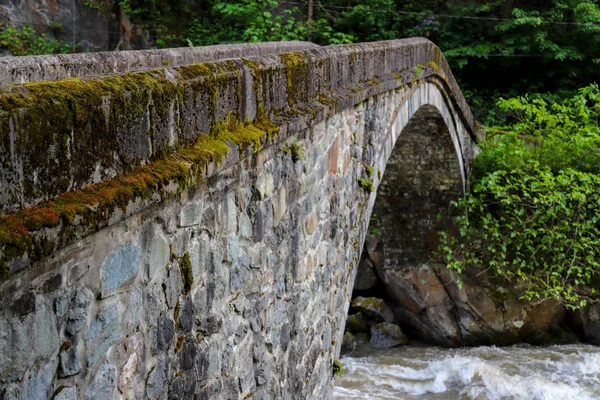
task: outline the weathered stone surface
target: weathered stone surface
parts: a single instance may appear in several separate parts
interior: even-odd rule
[[[56,367],[56,363],[49,363],[40,368],[34,367],[27,382],[27,393],[26,398],[31,399],[44,399],[49,398],[52,393],[54,375]]]
[[[143,69],[163,68],[167,64],[172,66],[196,64],[234,58],[263,56],[320,47],[314,43],[297,41],[279,42],[247,43],[186,47],[171,49],[153,49],[150,55],[147,50],[129,50],[113,51],[115,46],[110,46],[102,40],[102,48],[92,41],[92,47],[86,49],[81,53],[54,55],[47,55],[43,57],[32,57],[16,62],[7,56],[0,64],[0,81],[2,85],[30,82],[59,80],[75,77],[83,78],[111,74],[118,74]],[[36,14],[33,10],[21,9],[17,6],[11,7],[3,6],[10,10],[8,17],[10,21],[38,25],[46,21],[53,21],[65,25],[65,29],[81,29],[76,36],[82,35],[89,42],[90,28],[83,23],[70,19],[72,9],[60,9],[67,11],[61,17],[67,20],[55,19],[56,15],[47,15],[48,11],[53,14],[60,10],[49,7],[43,7],[44,14]],[[107,33],[103,12],[89,7],[87,19],[96,19],[101,26],[97,32]],[[133,26],[126,24],[125,29],[131,30]],[[72,37],[71,32],[66,31],[66,37]],[[126,41],[132,38],[120,38]],[[119,29],[113,26],[110,30]],[[136,45],[130,42],[129,46]]]
[[[101,280],[102,296],[107,297],[117,292],[121,287],[135,276],[140,267],[141,259],[141,248],[136,244],[130,242],[120,246],[106,258],[100,270]]]
[[[198,329],[203,335],[208,336],[218,332],[221,328],[222,324],[222,320],[215,315],[209,315],[205,317],[197,317],[196,322]]]
[[[146,260],[148,271],[148,278],[151,279],[155,276],[157,272],[165,268],[170,258],[170,250],[167,238],[158,225],[152,225],[146,238]]]
[[[194,325],[195,320],[194,315],[193,304],[190,300],[183,296],[181,296],[179,302],[180,306],[179,317],[178,321],[180,328],[187,332],[191,332]]]
[[[192,369],[195,364],[198,344],[196,338],[186,337],[183,344],[182,348],[178,351],[179,364],[180,370],[186,371]]]
[[[118,373],[118,379],[117,386],[120,393],[126,398],[135,398],[135,387],[140,379],[146,379],[139,373],[143,371],[144,357],[144,336],[139,332],[130,336],[124,341],[120,343],[117,349]]]
[[[30,314],[27,317],[11,322],[0,317],[0,324],[3,334],[0,334],[0,349],[2,352],[0,356],[0,360],[5,359],[6,363],[0,364],[0,372],[3,378],[7,377],[10,379],[20,381],[30,367],[30,359],[36,355],[33,338],[34,323],[35,319]]]
[[[169,270],[168,279],[164,288],[168,307],[173,309],[177,304],[179,300],[179,297],[182,292],[183,287],[183,283],[180,269],[178,263],[174,263]]]
[[[47,279],[44,283],[40,288],[42,293],[49,293],[59,289],[61,287],[62,283],[62,275],[58,274],[55,275]]]
[[[143,306],[144,308],[143,299],[143,291],[141,287],[136,287],[129,292],[128,301],[124,317],[125,325],[126,330],[130,331],[134,331],[143,321]]]
[[[180,215],[180,219],[179,226],[184,227],[201,224],[204,206],[203,202],[199,201],[188,204],[182,208]]]
[[[61,346],[61,350],[59,354],[59,360],[60,358],[58,374],[60,378],[71,376],[76,374],[80,372],[82,368],[81,362],[78,357],[76,346],[72,345],[70,342],[66,342]]]
[[[372,297],[368,298],[362,297],[358,297],[352,300],[352,307],[358,311],[362,313],[362,315],[368,319],[374,320],[378,322],[392,322],[394,319],[393,313],[385,303],[384,300],[378,298]]]
[[[86,288],[84,287],[78,290],[77,290],[72,299],[68,314],[67,332],[73,335],[85,326],[89,311],[89,307],[93,294]]]
[[[389,348],[401,345],[407,344],[408,340],[399,327],[391,323],[383,322],[371,327],[370,345],[376,348]]]
[[[167,315],[163,315],[165,316],[160,317],[157,323],[153,328],[152,333],[152,346],[158,354],[169,349],[175,331],[173,322]]]
[[[372,262],[368,259],[363,258],[359,264],[357,273],[353,289],[355,291],[364,291],[369,290],[375,287],[379,280],[374,269]]]
[[[53,398],[53,400],[77,400],[77,389],[74,385],[70,387],[63,387]]]
[[[453,314],[453,303],[446,291],[445,286],[441,283],[436,274],[428,265],[423,264],[415,268],[402,271],[398,270],[387,270],[385,283],[399,306],[395,311],[397,320],[410,325],[418,332],[421,337],[428,341],[447,346],[459,345],[460,341],[460,332]]]
[[[353,350],[356,344],[356,340],[354,335],[348,331],[346,331],[343,336],[342,349],[347,351],[352,350]]]
[[[183,400],[193,398],[197,383],[192,374],[185,374],[178,374],[170,385],[169,390],[168,398],[175,400]]]
[[[0,315],[0,376],[4,376],[5,373],[9,370],[12,362],[13,362],[13,350],[14,352],[13,341],[12,328],[8,320]]]
[[[46,306],[37,307],[34,321],[35,331],[33,344],[35,348],[36,356],[46,358],[57,351],[59,346],[59,335],[57,329],[57,323],[53,311]]]
[[[580,324],[583,329],[586,338],[591,343],[595,345],[600,345],[600,304],[590,304],[584,309],[579,311],[578,314]]]
[[[406,267],[402,270],[388,269],[386,282],[399,306],[394,309],[395,320],[410,326],[420,339],[443,346],[476,345],[507,345],[525,341],[534,344],[578,343],[578,337],[566,326],[566,309],[557,302],[549,300],[537,305],[518,299],[520,288],[507,289],[500,286],[492,286],[488,280],[485,272],[473,270],[464,274],[461,278],[462,286],[460,290],[454,278],[444,266],[423,264],[413,267]]]
[[[100,359],[115,342],[120,339],[122,334],[119,324],[119,316],[116,303],[109,306],[98,314],[92,321],[85,334],[85,344],[88,349],[88,353],[87,366],[90,367],[97,363]]]
[[[114,366],[107,361],[104,361],[96,373],[92,383],[86,394],[86,400],[105,399],[112,399],[115,386],[116,374],[116,370]]]
[[[148,377],[148,380],[146,388],[146,394],[151,400],[163,398],[166,394],[168,389],[167,380],[167,371],[168,365],[167,361],[163,359],[159,359],[157,363],[151,371]]]
[[[12,305],[11,310],[15,316],[19,316],[24,315],[31,313],[35,311],[36,304],[35,293],[31,292],[26,292],[21,296],[14,301]]]

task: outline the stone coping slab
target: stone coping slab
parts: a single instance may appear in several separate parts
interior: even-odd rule
[[[182,66],[226,59],[256,56],[261,56],[318,47],[315,43],[299,42],[275,42],[232,44],[196,47],[189,47],[162,49],[118,51],[53,55],[7,57],[0,59],[0,85],[19,84],[42,81],[51,81],[78,77],[79,78],[105,75],[158,68]]]

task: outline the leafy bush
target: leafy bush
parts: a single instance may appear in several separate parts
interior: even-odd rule
[[[483,145],[482,152],[475,160],[470,189],[466,196],[454,204],[463,211],[457,218],[457,231],[441,233],[440,253],[449,268],[461,274],[470,265],[484,266],[491,273],[523,288],[523,297],[529,300],[553,298],[572,308],[584,306],[596,293],[592,283],[600,272],[600,130],[598,124],[600,113],[600,92],[595,84],[578,91],[577,95],[560,103],[549,103],[538,97],[529,98],[525,97],[500,101],[498,105],[512,117],[513,124],[490,130],[492,135]]]
[[[17,56],[48,54],[66,53],[71,49],[70,45],[56,40],[47,38],[45,34],[39,34],[36,30],[29,26],[25,26],[20,29],[16,29],[11,27],[7,27],[0,31],[0,50],[8,50],[12,55]]]

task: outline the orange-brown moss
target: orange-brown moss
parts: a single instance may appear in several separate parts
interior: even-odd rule
[[[178,193],[195,184],[201,180],[205,168],[210,162],[219,163],[230,152],[230,145],[238,145],[242,150],[252,145],[256,152],[260,149],[265,136],[272,136],[278,133],[278,128],[266,115],[263,110],[257,114],[255,122],[241,122],[231,114],[223,121],[217,122],[209,134],[200,134],[193,145],[185,147],[181,144],[174,153],[167,157],[136,169],[127,174],[89,186],[83,189],[65,193],[50,202],[22,209],[12,214],[0,216],[0,247],[2,256],[0,263],[2,275],[7,276],[6,263],[30,250],[33,242],[31,233],[45,227],[52,228],[72,224],[77,216],[84,220],[79,224],[96,226],[101,220],[107,220],[116,207],[126,211],[128,204],[136,199],[147,200],[158,194],[161,198],[173,194],[165,188],[172,183],[176,183]]]
[[[176,353],[180,351],[184,343],[185,339],[185,337],[183,336],[179,336],[177,340],[177,341],[176,345],[175,350]]]

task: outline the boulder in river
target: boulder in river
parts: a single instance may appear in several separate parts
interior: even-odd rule
[[[370,345],[376,348],[389,348],[401,345],[408,344],[408,339],[402,332],[400,327],[391,323],[383,322],[371,327],[371,332]]]
[[[394,316],[392,312],[382,299],[373,297],[357,297],[351,303],[352,307],[363,314],[367,319],[376,321],[377,322],[393,322]]]
[[[355,313],[357,314],[348,315],[346,322],[345,331],[353,333],[369,333],[369,326],[363,317],[361,313]]]

